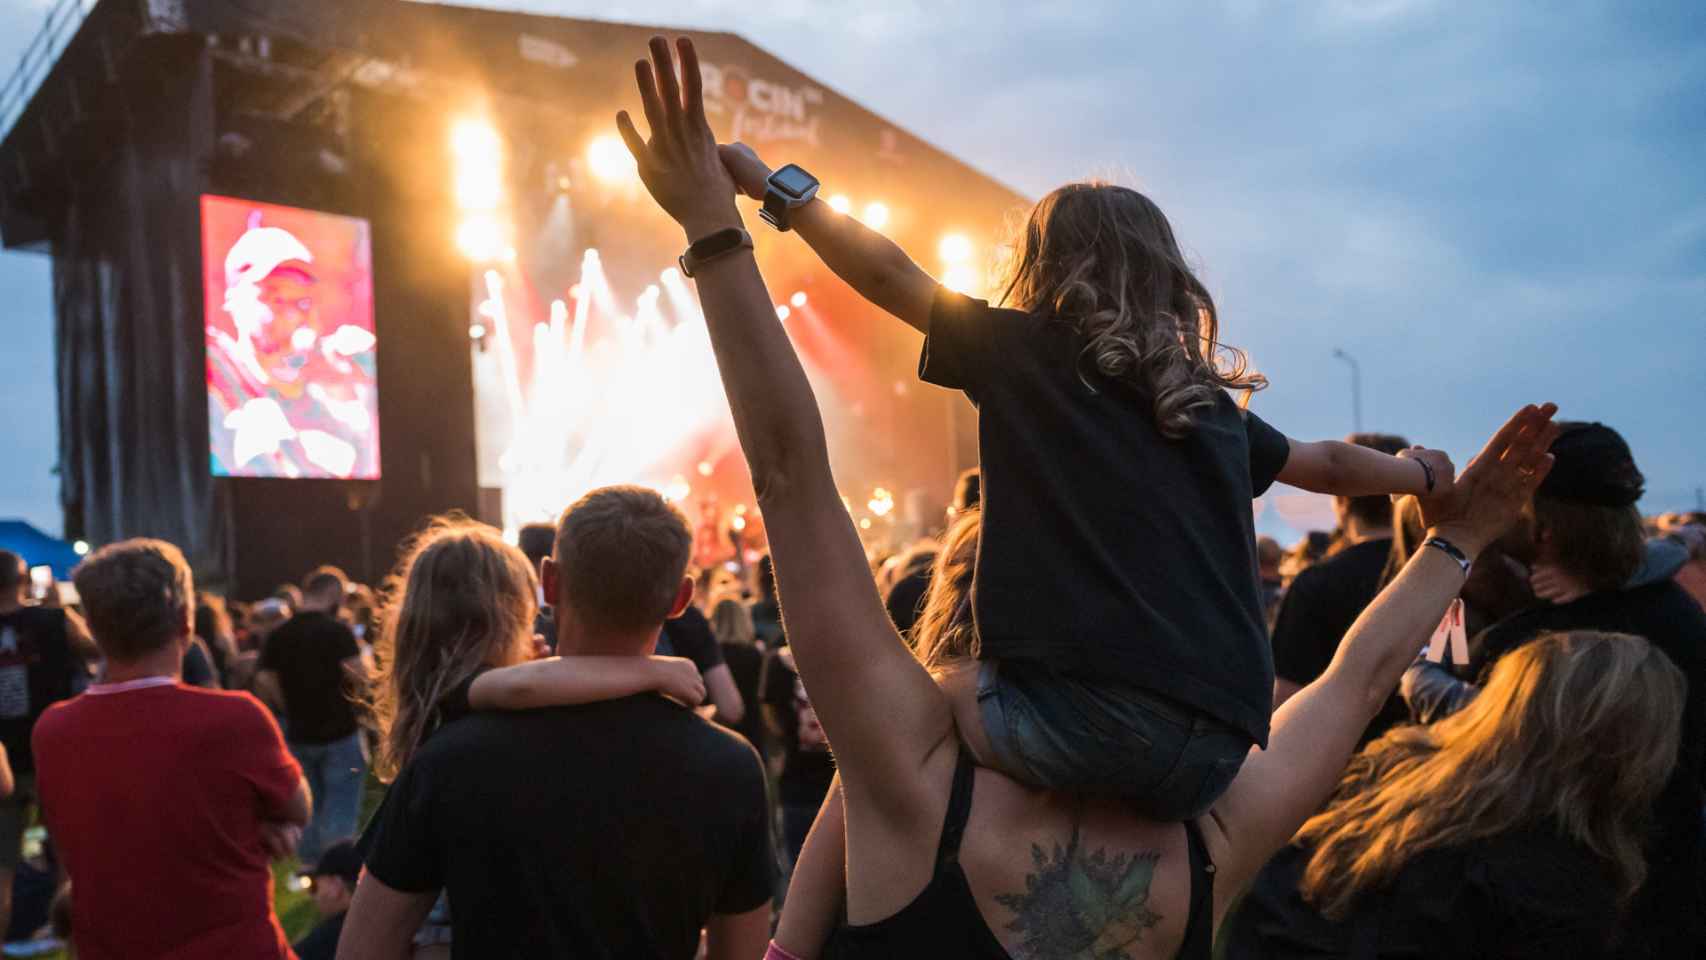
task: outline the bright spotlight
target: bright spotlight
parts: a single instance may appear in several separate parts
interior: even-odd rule
[[[90,551],[90,546],[87,541],[79,539],[73,543],[73,551],[80,556],[86,556]]]
[[[981,278],[975,267],[962,263],[950,266],[946,271],[942,279],[943,285],[957,292],[970,295],[978,293],[981,285]]]
[[[807,294],[803,291],[798,291],[791,296],[790,303],[794,308],[803,308],[806,304],[808,299]]]
[[[873,230],[881,230],[887,225],[890,215],[889,207],[880,202],[871,202],[864,207],[862,222]]]
[[[501,140],[496,130],[488,124],[480,121],[466,119],[457,122],[452,129],[452,148],[459,160],[495,164],[501,151]]]
[[[731,529],[736,532],[740,532],[745,530],[747,524],[746,517],[739,515],[735,515],[730,522]]]
[[[684,477],[677,475],[661,491],[666,500],[672,502],[685,501],[691,494],[691,488]]]
[[[506,250],[503,226],[494,217],[487,215],[476,215],[463,222],[457,230],[456,243],[463,254],[475,262],[488,262],[500,258]]]
[[[588,146],[586,159],[591,173],[598,179],[608,183],[622,183],[630,181],[637,175],[636,163],[623,142],[614,135],[604,135],[594,139]]]
[[[487,333],[486,327],[480,323],[475,323],[470,325],[469,330],[470,339],[477,340],[483,339]]]
[[[700,476],[704,477],[708,477],[712,476],[714,469],[713,465],[707,461],[701,461],[697,466],[697,471]]]
[[[786,305],[778,305],[776,308],[777,317],[779,321],[785,321],[791,316],[791,309]]]
[[[828,204],[833,211],[839,214],[847,214],[851,208],[851,201],[845,194],[836,194],[828,198]]]
[[[660,273],[660,281],[666,284],[677,282],[680,278],[680,271],[675,267],[668,267]]]
[[[458,203],[464,210],[477,211],[488,211],[496,208],[500,202],[502,193],[501,180],[495,167],[465,163],[460,169],[456,178],[456,194]]]
[[[973,250],[971,240],[963,234],[957,233],[951,233],[943,236],[939,244],[939,256],[945,263],[952,264],[964,263],[971,259]]]

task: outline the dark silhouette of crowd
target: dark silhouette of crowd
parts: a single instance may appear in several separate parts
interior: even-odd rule
[[[677,506],[644,486],[597,488],[516,538],[456,514],[428,519],[383,585],[363,586],[329,565],[248,602],[199,591],[179,549],[148,538],[101,545],[75,570],[75,610],[32,601],[22,558],[0,556],[0,925],[67,932],[82,960],[112,957],[981,957],[1697,957],[1706,949],[1706,515],[1640,516],[1644,477],[1617,431],[1538,402],[1517,410],[1466,464],[1388,433],[1300,442],[1264,422],[1247,403],[1267,382],[1221,341],[1218,313],[1153,201],[1121,186],[1071,183],[1042,200],[1018,235],[1011,280],[998,307],[942,288],[885,237],[814,199],[815,179],[710,136],[692,44],[656,42],[635,69],[647,130],[617,118],[647,190],[680,226],[771,550],[755,564],[692,570],[693,530]],[[754,261],[736,194],[750,196],[857,292],[925,335],[921,377],[969,396],[979,411],[981,466],[958,477],[942,520],[909,544],[863,542],[831,472],[818,404]],[[1257,535],[1250,501],[1277,482],[1333,496],[1336,525],[1287,545]],[[292,947],[274,905],[275,863],[310,887],[319,919]],[[23,837],[37,808],[49,841],[28,858]],[[24,916],[25,867],[49,879]]]

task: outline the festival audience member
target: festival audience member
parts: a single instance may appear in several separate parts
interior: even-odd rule
[[[784,864],[792,864],[798,857],[812,823],[829,790],[835,774],[835,761],[804,686],[800,680],[791,649],[784,647],[771,653],[765,669],[763,700],[765,721],[781,752],[781,768],[777,782],[777,801],[781,812]]]
[[[1149,955],[1207,955],[1215,920],[1246,880],[1323,800],[1360,734],[1462,582],[1461,567],[1445,549],[1426,549],[1348,635],[1332,669],[1281,708],[1267,749],[1253,750],[1207,817],[1180,824],[1138,820],[1127,800],[1037,791],[991,770],[977,771],[959,740],[951,698],[900,642],[873,590],[863,550],[838,494],[812,389],[749,251],[739,248],[696,270],[698,294],[772,545],[798,663],[835,748],[846,790],[823,805],[825,821],[845,816],[845,832],[819,821],[828,868],[808,850],[799,871],[820,895],[845,876],[847,927],[835,944],[845,956],[1076,956],[1137,947]],[[681,40],[685,102],[667,43],[656,38],[650,63],[636,66],[652,138],[642,139],[625,113],[617,119],[646,188],[692,239],[741,222],[704,113],[697,58],[690,40]],[[1453,552],[1472,556],[1510,524],[1521,501],[1545,473],[1552,408],[1524,408],[1496,436],[1459,482],[1430,501],[1430,525]],[[792,955],[815,956],[840,899],[807,894],[796,884],[788,902],[819,936],[794,941],[785,915],[777,946]],[[986,641],[961,614],[957,636]],[[845,850],[845,872],[833,860]]]
[[[746,606],[732,594],[716,600],[711,612],[711,623],[722,654],[744,704],[760,704],[761,682],[766,660],[766,649],[757,641],[755,625]],[[762,712],[757,709],[743,709],[743,715],[737,724],[719,720],[742,735],[758,750],[761,760],[768,758],[767,740]]]
[[[1480,696],[1463,711],[1432,726],[1396,728],[1353,759],[1330,806],[1303,825],[1295,842],[1265,867],[1222,936],[1228,959],[1328,957],[1611,957],[1623,910],[1648,874],[1638,811],[1652,804],[1676,763],[1684,696],[1684,678],[1668,657],[1638,636],[1582,631],[1542,635],[1499,661]]]
[[[1287,590],[1297,576],[1314,565],[1327,556],[1334,541],[1334,534],[1324,531],[1310,531],[1290,548],[1282,559],[1280,569],[1283,580],[1283,587]]]
[[[362,859],[353,842],[340,840],[326,847],[319,859],[306,873],[310,881],[314,905],[321,919],[311,932],[292,946],[299,960],[334,960],[343,925],[361,873]]]
[[[103,680],[75,699],[50,707],[34,729],[33,746],[44,817],[75,890],[77,915],[73,937],[79,960],[282,958],[291,954],[273,910],[270,859],[288,857],[310,812],[309,790],[274,721],[249,694],[196,689],[178,681],[183,651],[193,636],[194,592],[190,569],[175,546],[154,540],[128,540],[101,548],[79,565],[73,576],[96,643],[107,660]]]
[[[282,601],[270,598],[257,602],[249,607],[244,624],[245,628],[241,651],[234,660],[227,677],[228,689],[250,690],[259,664],[259,659],[267,638],[293,617],[293,610]]]
[[[1275,678],[1273,697],[1274,709],[1324,672],[1345,633],[1380,590],[1393,540],[1393,504],[1387,496],[1343,497],[1334,497],[1341,549],[1297,575],[1285,593],[1274,622],[1272,637]],[[1407,717],[1407,708],[1395,694],[1365,731],[1361,743],[1370,742]],[[1346,442],[1394,456],[1410,446],[1407,440],[1396,435],[1360,433],[1347,436]]]
[[[713,960],[758,955],[768,930],[772,864],[763,772],[750,745],[678,705],[648,694],[566,708],[495,712],[480,709],[485,684],[514,688],[535,677],[549,685],[572,676],[578,658],[646,660],[666,620],[691,605],[691,582],[685,573],[692,537],[683,516],[654,491],[615,486],[592,492],[564,512],[553,559],[544,565],[544,594],[556,610],[560,659],[529,664],[534,587],[525,558],[488,529],[468,524],[428,534],[401,566],[398,607],[386,616],[382,646],[386,668],[378,709],[386,734],[381,771],[407,759],[373,825],[367,873],[358,888],[339,953],[344,958],[393,957],[403,951],[442,887],[449,897],[457,954],[472,956],[694,956],[706,928]],[[479,711],[431,729],[445,696]]]
[[[196,608],[195,633],[210,654],[212,664],[221,686],[229,688],[229,674],[238,655],[236,636],[232,619],[225,598],[216,594],[203,592],[198,595]]]
[[[519,529],[517,546],[527,558],[534,571],[536,577],[541,583],[543,562],[553,552],[556,533],[556,527],[550,523],[537,522],[524,525]],[[554,648],[556,632],[551,609],[540,594],[539,608],[534,627],[535,633],[542,638],[548,650]]]
[[[769,554],[764,554],[755,565],[755,577],[758,597],[753,603],[750,610],[757,638],[772,653],[786,644],[779,607],[777,603],[772,560]]]
[[[284,583],[275,588],[270,597],[287,605],[293,610],[303,610],[303,592],[296,584]]]
[[[1280,567],[1284,557],[1284,550],[1275,538],[1264,535],[1257,537],[1257,551],[1258,573],[1262,591],[1263,606],[1270,630],[1284,593],[1285,583]]]
[[[316,861],[327,843],[355,833],[368,764],[355,704],[364,695],[370,669],[351,630],[339,617],[349,581],[337,568],[322,567],[304,579],[302,610],[269,636],[261,654],[253,686],[258,697],[284,716],[287,743],[304,770],[315,800],[314,816],[300,840],[304,862]]]
[[[72,611],[29,603],[30,580],[26,561],[16,553],[0,550],[0,745],[9,759],[15,787],[0,798],[0,933],[10,924],[13,878],[22,857],[22,839],[36,795],[31,735],[38,720],[51,704],[70,698],[87,678],[87,663],[99,658],[82,618]]]
[[[885,606],[900,633],[905,636],[910,632],[920,613],[936,558],[938,546],[934,540],[926,540],[915,546],[901,558],[895,579],[885,594]],[[978,507],[981,501],[981,473],[976,467],[964,470],[956,480],[952,499],[946,510],[946,521],[950,528],[957,518]]]
[[[1482,676],[1497,661],[1547,633],[1575,631],[1617,632],[1643,637],[1681,669],[1687,687],[1678,756],[1665,786],[1652,807],[1652,829],[1645,835],[1648,878],[1628,910],[1626,942],[1619,955],[1631,957],[1696,956],[1702,946],[1703,913],[1701,892],[1703,776],[1706,771],[1706,614],[1674,581],[1665,580],[1632,589],[1626,587],[1642,562],[1643,524],[1635,506],[1645,483],[1622,436],[1598,423],[1569,423],[1550,448],[1557,465],[1532,498],[1521,526],[1503,541],[1507,550],[1523,560],[1549,564],[1568,580],[1578,598],[1562,604],[1544,604],[1501,621],[1478,635],[1471,644],[1470,676]],[[1404,689],[1414,715],[1427,723],[1478,699],[1476,688],[1454,680],[1438,667],[1421,660],[1405,679]]]
[[[746,714],[746,705],[720,647],[710,622],[696,604],[690,604],[666,622],[656,645],[656,653],[661,656],[680,657],[690,660],[699,668],[708,696],[711,717],[720,723],[732,726],[741,723]]]

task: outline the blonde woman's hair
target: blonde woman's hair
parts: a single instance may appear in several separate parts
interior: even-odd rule
[[[1152,399],[1156,429],[1169,438],[1181,438],[1193,432],[1198,415],[1212,407],[1217,390],[1255,391],[1266,387],[1266,378],[1250,370],[1244,353],[1219,342],[1218,315],[1210,294],[1186,264],[1167,218],[1151,200],[1133,189],[1097,182],[1061,186],[1038,202],[1016,239],[1002,303],[1035,314],[1046,314],[1071,325],[1083,338],[1079,377],[1094,389],[1088,371],[1131,384]]]
[[[1612,633],[1575,632],[1545,635],[1501,658],[1478,696],[1460,712],[1433,725],[1395,728],[1352,760],[1329,807],[1305,823],[1296,838],[1313,849],[1300,885],[1304,897],[1330,918],[1344,918],[1360,894],[1389,884],[1409,861],[1429,850],[1472,843],[1527,825],[1546,825],[1604,860],[1625,904],[1645,879],[1642,820],[1677,762],[1685,678],[1664,654],[1639,637]]]
[[[976,658],[981,650],[971,609],[971,589],[981,531],[981,511],[975,508],[962,513],[945,535],[935,560],[920,614],[909,636],[914,655],[927,670],[934,673],[957,661]]]
[[[531,564],[518,548],[505,543],[497,530],[456,514],[437,518],[411,540],[387,583],[376,651],[381,673],[374,687],[372,707],[381,734],[375,772],[387,782],[403,768],[437,724],[439,706],[444,696],[483,667],[501,667],[521,662],[529,657],[537,608],[536,581]]]
[[[735,597],[726,595],[713,603],[711,622],[715,636],[720,643],[754,646],[756,638],[756,631],[749,609]]]

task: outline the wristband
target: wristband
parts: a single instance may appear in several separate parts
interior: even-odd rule
[[[1459,564],[1465,577],[1469,575],[1472,564],[1471,560],[1463,551],[1446,539],[1435,536],[1429,538],[1422,543],[1423,548],[1434,548],[1444,553]]]
[[[1414,462],[1418,463],[1422,468],[1424,472],[1425,482],[1425,494],[1431,494],[1435,491],[1436,482],[1435,473],[1429,464],[1424,460],[1415,457]]]
[[[693,278],[697,271],[709,262],[737,251],[753,248],[753,240],[745,229],[738,227],[729,227],[712,233],[691,243],[687,249],[677,260],[683,276]]]
[[[763,960],[802,960],[802,959],[782,948],[773,939],[769,944]]]

